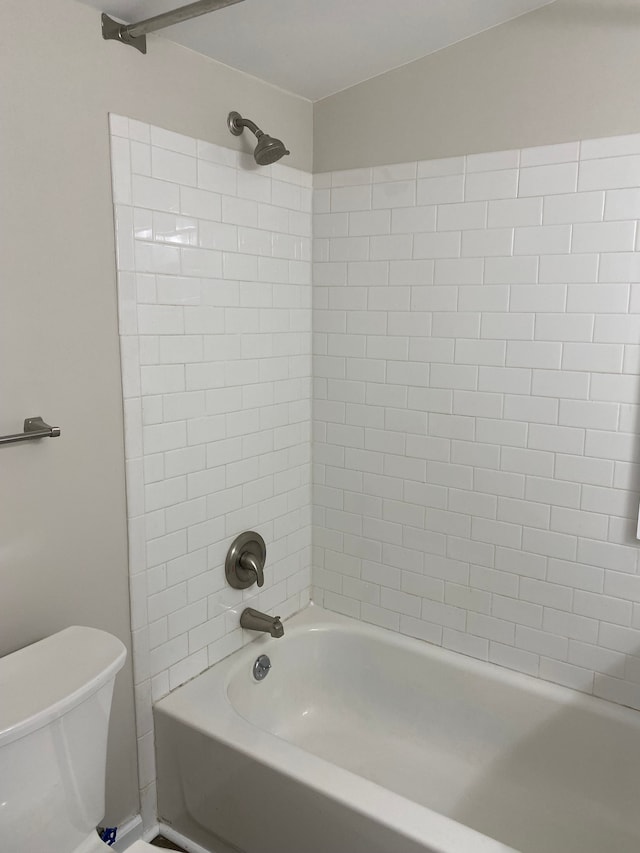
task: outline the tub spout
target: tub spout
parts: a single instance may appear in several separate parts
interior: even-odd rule
[[[240,625],[244,628],[256,631],[268,633],[275,638],[281,638],[284,634],[284,628],[279,616],[273,617],[251,608],[246,608],[242,613],[240,619]]]

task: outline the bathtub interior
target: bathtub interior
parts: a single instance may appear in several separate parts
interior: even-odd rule
[[[273,666],[267,679],[259,683],[252,678],[250,660],[239,661],[228,674],[227,697],[236,712],[253,725],[297,747],[521,851],[567,853],[614,849],[625,853],[640,850],[640,825],[637,814],[637,794],[640,789],[640,724],[633,713],[484,664],[363,626],[338,626],[333,622],[288,631],[284,640],[267,644]]]

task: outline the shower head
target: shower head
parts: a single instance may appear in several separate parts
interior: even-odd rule
[[[290,152],[286,149],[284,144],[281,140],[273,138],[265,133],[258,137],[258,143],[254,152],[254,157],[258,165],[268,165],[277,161],[285,155],[289,155]]]
[[[290,154],[281,140],[272,137],[260,130],[255,123],[248,119],[243,118],[238,112],[233,111],[228,114],[228,125],[230,132],[234,135],[241,135],[245,126],[256,136],[258,141],[254,153],[254,159],[258,165],[268,165],[277,161],[285,155]]]

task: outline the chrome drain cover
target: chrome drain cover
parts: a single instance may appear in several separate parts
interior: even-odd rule
[[[271,668],[271,663],[270,658],[264,654],[258,657],[254,663],[253,668],[253,675],[256,680],[261,681],[268,675]]]

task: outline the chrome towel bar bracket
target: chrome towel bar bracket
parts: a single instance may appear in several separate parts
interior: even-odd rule
[[[48,437],[55,438],[60,436],[61,432],[60,427],[53,427],[43,421],[42,417],[34,417],[25,419],[22,433],[0,436],[0,445],[5,444],[34,440]]]

